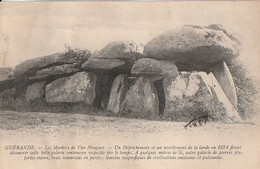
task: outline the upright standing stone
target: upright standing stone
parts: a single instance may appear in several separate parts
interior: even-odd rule
[[[120,107],[124,99],[129,88],[128,80],[126,76],[127,75],[119,74],[114,81],[112,86],[108,103],[107,107],[107,111],[109,111],[115,113],[119,113],[120,109]]]
[[[237,107],[237,97],[236,90],[231,73],[228,67],[224,61],[220,61],[215,65],[213,69],[213,73],[221,87],[228,98],[230,102],[231,102],[234,107]]]
[[[207,74],[204,72],[199,72],[197,73],[187,73],[181,74],[177,77],[169,77],[164,79],[163,84],[165,95],[165,106],[164,113],[163,117],[168,120],[181,121],[188,121],[194,118],[200,117],[201,116],[206,115],[210,116],[214,110],[214,102],[212,94],[210,89],[208,85],[209,81]]]
[[[130,89],[127,93],[127,94],[121,106],[120,112],[124,115],[137,118],[141,117],[142,118],[154,119],[158,117],[159,115],[159,102],[155,86],[146,78],[140,78]]]
[[[234,122],[241,121],[241,119],[238,113],[231,103],[230,102],[226,95],[223,91],[215,77],[211,72],[208,76],[211,81],[210,86],[214,99],[214,100],[216,111],[212,116],[212,118],[226,122]]]

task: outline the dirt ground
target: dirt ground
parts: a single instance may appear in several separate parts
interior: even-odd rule
[[[206,125],[184,129],[186,123],[180,122],[151,121],[147,120],[131,119],[112,117],[93,116],[84,114],[62,113],[27,112],[1,111],[0,114],[0,139],[18,139],[34,137],[36,138],[43,137],[71,137],[84,136],[88,137],[110,135],[110,136],[127,137],[132,137],[142,135],[157,135],[186,136],[209,135],[213,135],[222,133],[225,135],[230,135],[239,136],[241,133],[254,134],[255,130],[259,125],[255,122],[247,122],[228,124],[212,122],[207,123]]]
[[[248,122],[228,124],[210,122],[203,126],[184,129],[184,125],[187,123],[175,122],[155,121],[98,116],[82,114],[64,113],[25,112],[0,111],[0,158],[2,158],[0,168],[17,169],[21,169],[36,168],[42,169],[51,168],[109,168],[139,168],[146,168],[164,168],[187,168],[192,168],[196,169],[207,168],[210,166],[218,166],[224,169],[234,168],[239,169],[249,168],[256,169],[259,164],[259,156],[255,155],[260,153],[258,147],[260,139],[259,134],[259,123],[252,122]],[[118,160],[112,161],[108,160],[100,161],[75,161],[65,160],[57,161],[51,160],[49,161],[25,160],[20,156],[10,156],[9,151],[5,150],[6,145],[35,145],[36,147],[60,145],[68,146],[75,145],[85,145],[115,147],[115,145],[124,146],[143,146],[189,146],[199,145],[206,146],[233,145],[242,147],[243,154],[234,158],[236,156],[224,156],[224,160],[192,161],[187,162],[187,160],[181,161],[170,160],[158,161],[154,160],[146,161],[126,161]]]

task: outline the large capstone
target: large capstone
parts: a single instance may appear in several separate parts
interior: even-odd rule
[[[241,119],[238,113],[234,107],[230,102],[226,95],[223,91],[215,77],[211,72],[209,75],[208,75],[211,82],[212,83],[209,83],[214,99],[215,106],[216,110],[214,114],[212,114],[211,118],[226,122],[236,122],[241,121]]]
[[[120,108],[123,101],[127,93],[129,88],[128,79],[126,75],[121,74],[119,75],[118,75],[114,81],[112,86],[108,103],[106,110],[111,112],[114,113],[118,113],[120,112]]]
[[[215,65],[213,69],[213,73],[217,80],[227,97],[234,107],[237,107],[237,97],[236,90],[232,76],[230,71],[228,67],[224,61],[220,61]]]
[[[133,66],[131,73],[131,74],[135,76],[140,76],[147,77],[151,80],[149,81],[156,81],[161,79],[165,77],[172,76],[177,76],[178,74],[178,69],[173,61],[166,61],[158,60],[147,58],[143,58],[138,60],[137,60]]]
[[[37,71],[34,76],[30,77],[29,76],[29,80],[36,80],[43,79],[47,79],[51,77],[57,77],[61,75],[74,73],[80,70],[80,67],[75,63],[71,64],[65,64],[57,66],[54,66]]]
[[[163,118],[167,120],[182,121],[187,121],[206,115],[210,117],[214,110],[214,100],[212,95],[211,90],[208,85],[209,81],[207,74],[204,72],[199,72],[197,73],[183,73],[176,77],[168,77],[164,79],[163,84],[165,95],[165,107],[164,111]]]
[[[175,61],[177,66],[177,62],[181,62],[182,64],[186,62],[196,63],[199,64],[200,62],[204,64],[209,63],[213,63],[217,61],[237,57],[241,49],[241,45],[239,37],[229,31],[225,31],[225,27],[215,26],[202,27],[198,26],[186,25],[163,33],[159,35],[147,43],[144,48],[144,53],[145,57],[147,57],[162,60],[171,60]]]
[[[159,102],[155,86],[146,78],[140,78],[130,89],[127,93],[127,94],[121,106],[120,112],[121,112],[123,116],[127,116],[131,117],[140,118],[155,119],[159,117]]]
[[[80,65],[87,60],[90,56],[90,52],[87,50],[81,51],[83,50],[77,51],[69,50],[68,52],[62,53],[56,53],[51,55],[40,57],[33,59],[27,60],[22,63],[18,65],[14,68],[14,77],[18,79],[22,78],[26,78],[32,76],[34,76],[36,72],[42,69],[45,69],[54,66],[58,66],[64,64],[69,64],[76,63],[79,65]]]
[[[52,82],[46,86],[46,101],[51,103],[56,102],[73,102],[71,103],[80,102],[84,102],[89,105],[93,105],[92,104],[96,96],[95,87],[97,78],[95,74],[86,72],[79,72],[69,77],[66,77],[58,79]]]
[[[134,42],[128,41],[117,41],[109,44],[101,50],[96,53],[93,54],[91,58],[82,65],[82,69],[94,71],[99,73],[114,74],[114,75],[122,73],[130,73],[133,65],[135,61],[140,55],[137,51],[137,46]]]

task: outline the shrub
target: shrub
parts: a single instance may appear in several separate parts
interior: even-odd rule
[[[65,54],[67,57],[71,57],[76,60],[81,61],[82,63],[86,61],[90,58],[91,54],[90,50],[86,49],[77,49],[79,48],[72,49],[69,45],[65,45]]]

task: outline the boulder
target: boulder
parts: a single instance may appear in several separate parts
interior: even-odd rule
[[[18,65],[14,68],[14,77],[18,79],[21,78],[29,77],[30,76],[34,76],[37,71],[43,69],[48,68],[54,66],[58,66],[63,64],[67,64],[76,63],[80,64],[84,62],[90,57],[90,53],[88,52],[83,53],[72,51],[74,50],[69,50],[68,52],[62,53],[57,53],[50,55],[37,58],[29,60],[27,60],[22,63]]]
[[[220,86],[214,75],[211,72],[208,76],[211,81],[210,85],[209,83],[214,99],[215,106],[216,110],[216,113],[212,114],[212,118],[215,119],[226,122],[237,122],[241,121],[241,119],[238,113],[231,103],[230,102],[226,95]]]
[[[224,61],[221,61],[217,63],[216,64],[213,68],[213,73],[221,87],[228,98],[230,102],[231,102],[234,107],[237,107],[237,97],[236,90],[231,73],[228,67]]]
[[[158,60],[147,58],[142,58],[138,60],[137,60],[133,66],[131,73],[131,74],[135,76],[139,76],[148,77],[152,82],[158,80],[159,80],[165,77],[172,76],[176,76],[179,74],[178,69],[173,61],[166,61]]]
[[[35,75],[31,77],[29,77],[29,80],[44,79],[51,77],[63,75],[68,74],[74,73],[80,70],[80,66],[79,68],[78,64],[74,63],[72,64],[65,64],[57,66],[53,66],[45,69],[40,69],[42,70],[37,71]]]
[[[52,82],[46,86],[46,101],[49,102],[73,102],[71,103],[80,102],[84,102],[89,105],[93,105],[92,104],[96,96],[95,90],[96,82],[97,78],[95,74],[86,72],[79,72],[69,77],[66,77],[58,79]]]
[[[112,85],[112,86],[108,103],[106,110],[116,114],[120,112],[120,107],[124,99],[129,88],[128,80],[126,76],[126,75],[121,74],[117,76]]]
[[[165,95],[165,107],[164,111],[163,118],[167,120],[182,121],[188,121],[194,118],[200,117],[204,115],[208,115],[210,117],[213,112],[215,111],[214,106],[214,100],[212,95],[211,90],[208,84],[210,82],[206,73],[204,72],[194,72],[190,73],[183,73],[176,77],[168,77],[164,79],[163,84]]]
[[[227,35],[223,30],[218,30],[213,26],[205,27],[186,25],[163,33],[159,35],[147,43],[144,48],[144,53],[145,57],[153,58],[160,60],[172,60],[178,62],[200,62],[213,63],[217,61],[237,57],[239,54],[242,45],[232,38],[231,39],[231,35]]]
[[[0,69],[0,92],[4,91],[5,90],[13,87],[15,83],[15,80],[13,76],[13,68],[9,67],[3,67],[1,68]]]
[[[137,47],[134,42],[128,41],[117,41],[109,44],[97,53],[94,53],[90,59],[82,65],[82,69],[94,71],[100,73],[100,72],[109,74],[110,73],[115,74],[119,74],[123,72],[130,73],[132,66],[137,58],[141,56],[136,52],[137,48]]]
[[[126,95],[124,100],[121,105],[120,112],[121,112],[123,116],[128,116],[136,118],[142,118],[155,119],[160,116],[159,115],[159,101],[158,99],[156,90],[154,85],[146,78],[140,78],[129,90]]]
[[[39,82],[35,83],[31,85],[28,86],[26,92],[26,96],[25,94],[26,101],[30,102],[32,101],[36,101],[34,100],[40,99],[44,97],[45,89],[46,82]]]

